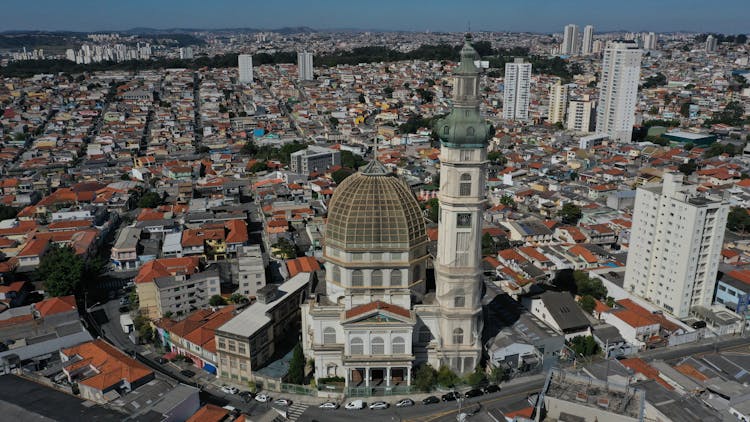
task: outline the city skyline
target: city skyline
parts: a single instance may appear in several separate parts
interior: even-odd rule
[[[567,23],[582,25],[591,24],[600,32],[617,31],[700,32],[741,33],[747,29],[744,16],[735,12],[746,5],[741,0],[726,0],[719,2],[723,7],[703,2],[667,0],[656,4],[639,0],[625,4],[612,4],[587,0],[580,2],[573,9],[563,2],[552,4],[540,1],[501,3],[483,0],[471,2],[463,16],[457,17],[453,3],[442,0],[428,2],[418,1],[406,3],[389,0],[375,4],[361,4],[353,9],[341,0],[329,0],[314,4],[305,2],[249,4],[228,0],[209,4],[194,0],[149,2],[137,0],[121,4],[103,4],[86,0],[73,0],[63,3],[44,0],[37,2],[14,2],[5,5],[3,12],[7,22],[14,22],[3,30],[87,31],[120,31],[142,27],[162,29],[175,28],[215,29],[236,28],[267,29],[304,26],[320,30],[353,29],[361,30],[454,32],[467,30],[478,31],[559,33]]]

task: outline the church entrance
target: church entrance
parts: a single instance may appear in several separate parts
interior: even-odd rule
[[[385,369],[381,368],[372,368],[371,370],[370,368],[371,379],[370,386],[377,386],[384,385],[385,375]]]
[[[404,382],[405,378],[405,369],[403,368],[392,368],[391,371],[391,385],[398,385]]]

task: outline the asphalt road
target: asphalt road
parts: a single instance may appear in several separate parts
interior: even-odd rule
[[[397,400],[386,397],[381,399],[390,403],[391,407],[385,410],[345,410],[342,405],[338,410],[323,410],[314,405],[307,408],[305,412],[296,420],[300,422],[349,422],[353,420],[385,422],[389,421],[410,422],[424,422],[455,421],[458,410],[458,402],[443,402],[431,405],[422,405],[419,401],[414,407],[400,408],[392,407]],[[544,379],[536,379],[529,382],[506,386],[498,393],[462,400],[462,412],[470,412],[493,407],[509,410],[516,410],[522,407],[528,407],[526,400],[528,394],[539,392],[544,383]],[[364,401],[369,404],[382,398],[372,398]]]

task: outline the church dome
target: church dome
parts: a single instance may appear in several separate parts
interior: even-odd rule
[[[422,212],[413,194],[405,182],[390,172],[379,161],[373,160],[363,170],[348,177],[337,187],[329,204],[328,218],[325,236],[326,245],[346,251],[406,251],[415,246],[427,241],[426,231]]]

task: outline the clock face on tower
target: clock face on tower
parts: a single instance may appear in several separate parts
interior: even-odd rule
[[[469,213],[459,213],[457,216],[457,227],[471,227],[471,214]]]

